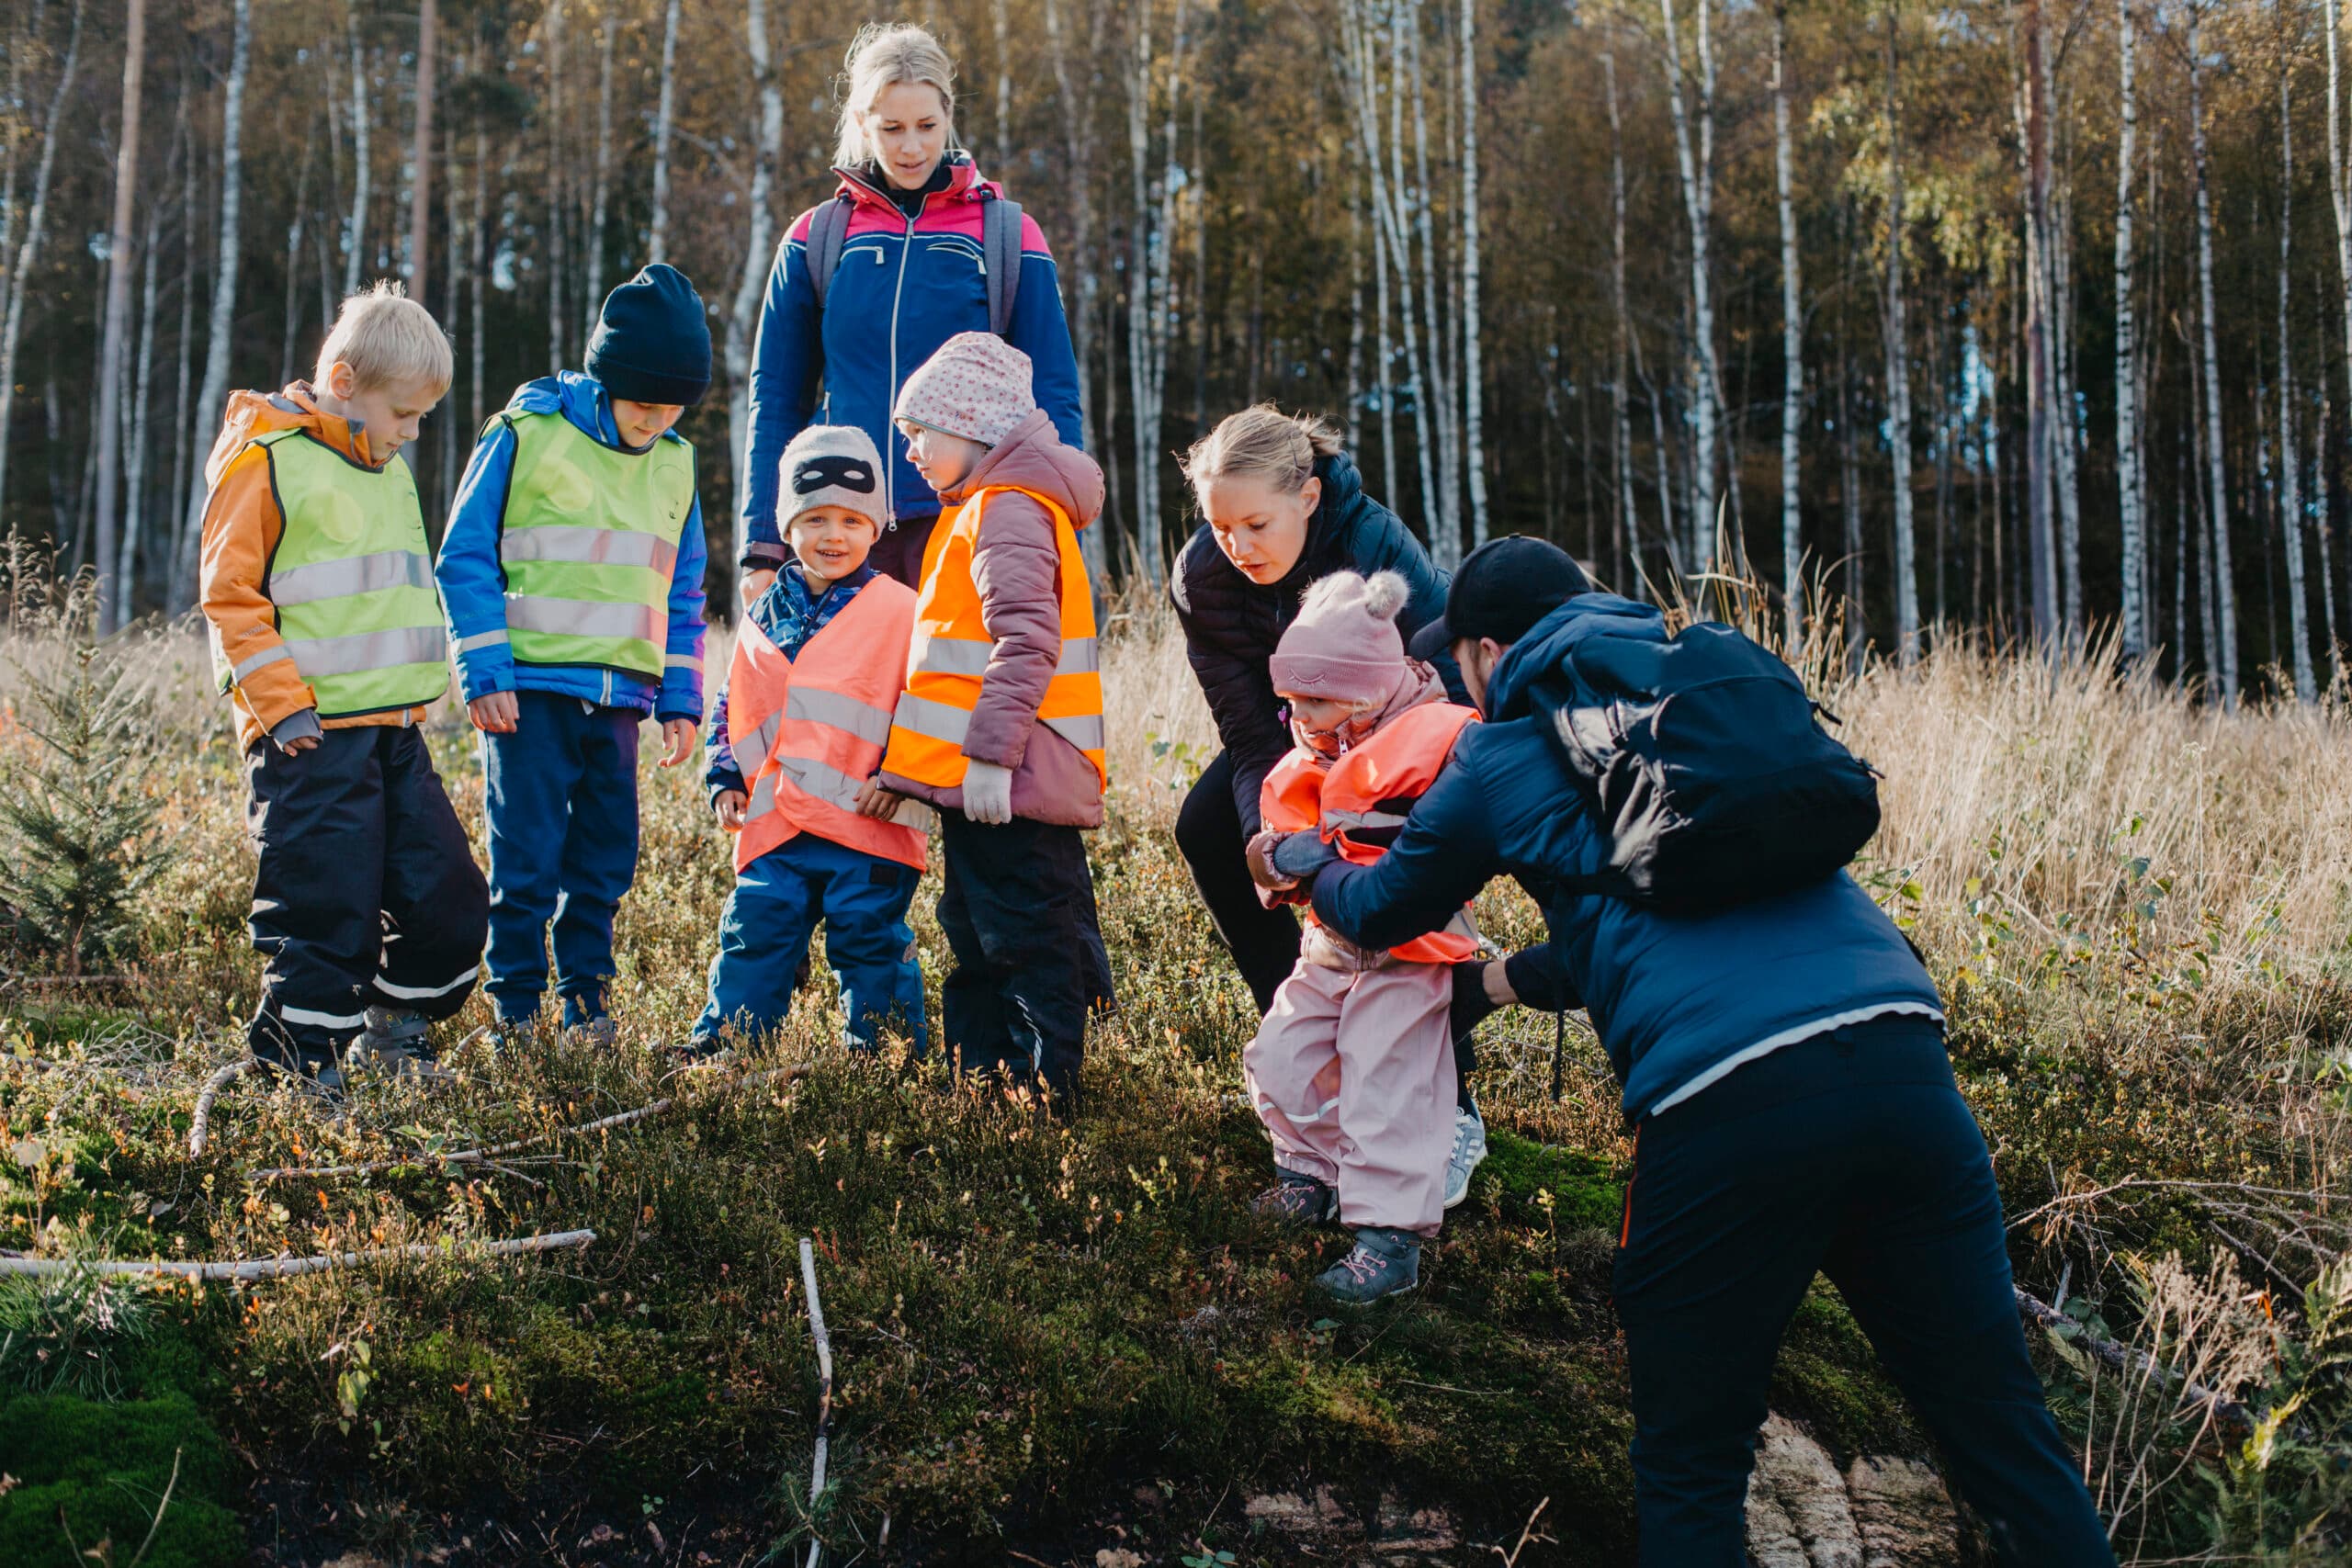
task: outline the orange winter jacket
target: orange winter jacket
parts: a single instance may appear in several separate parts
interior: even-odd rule
[[[275,395],[242,389],[230,396],[222,430],[206,464],[209,491],[201,531],[200,605],[226,666],[233,669],[278,644],[277,613],[266,590],[271,561],[283,536],[285,519],[271,481],[267,450],[252,446],[255,438],[296,426],[354,462],[376,468],[364,432],[318,408],[309,384],[297,381]],[[291,660],[281,659],[259,666],[232,688],[243,750],[290,716],[317,703]],[[421,723],[427,710],[421,706],[322,719],[322,728]]]

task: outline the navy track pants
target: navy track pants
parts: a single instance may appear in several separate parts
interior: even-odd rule
[[[719,950],[709,974],[709,999],[693,1032],[697,1040],[711,1040],[726,1028],[754,1040],[783,1022],[818,924],[825,927],[825,953],[843,996],[851,1039],[871,1047],[886,1026],[922,1041],[924,1014],[922,983],[907,915],[922,874],[912,867],[802,832],[752,861],[740,873],[722,916]]]

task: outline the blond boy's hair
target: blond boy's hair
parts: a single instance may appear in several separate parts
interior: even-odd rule
[[[323,387],[335,363],[349,365],[360,389],[401,384],[427,383],[445,394],[453,378],[454,364],[450,343],[425,306],[407,297],[402,283],[386,278],[345,299],[319,353],[314,380]]]

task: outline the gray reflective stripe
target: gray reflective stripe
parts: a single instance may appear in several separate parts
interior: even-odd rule
[[[996,645],[989,640],[934,637],[918,643],[910,667],[913,671],[977,677],[984,674]],[[1100,668],[1096,638],[1065,638],[1056,667],[1056,674],[1096,672]]]
[[[424,556],[410,550],[394,550],[317,562],[270,574],[268,596],[277,605],[288,606],[401,587],[432,588],[431,565]]]
[[[772,712],[745,739],[745,751],[738,754],[739,767],[747,761],[753,771],[763,765],[773,749],[780,726],[780,715]]]
[[[634,639],[658,644],[664,639],[662,611],[649,605],[511,594],[505,600],[510,628],[546,634]]]
[[[511,639],[508,630],[502,628],[496,630],[479,633],[458,639],[455,645],[457,651],[462,653],[486,647],[509,645]]]
[[[908,693],[900,694],[895,709],[893,724],[912,732],[961,747],[967,731],[970,715],[967,711]]]
[[[289,1023],[325,1029],[354,1029],[361,1027],[365,1021],[365,1014],[334,1014],[290,1006],[280,1006],[279,1018]]]
[[[744,813],[746,821],[767,814],[775,809],[775,773],[771,771],[763,774],[753,784]]]
[[[1324,822],[1344,829],[1376,829],[1403,826],[1407,820],[1406,816],[1378,811],[1354,812],[1326,807],[1321,813]]]
[[[700,657],[673,654],[665,657],[664,664],[666,669],[689,669],[699,674],[703,671],[704,664]]]
[[[763,773],[753,785],[745,811],[746,822],[775,810],[775,781],[780,774],[790,774],[797,787],[807,794],[853,813],[865,781],[852,779],[826,764],[808,759],[786,757],[776,759],[776,766]],[[927,804],[910,797],[902,797],[888,820],[926,833],[936,826],[937,816]]]
[[[837,692],[795,686],[788,690],[785,713],[787,717],[824,725],[846,732],[876,746],[887,745],[892,720],[891,713]]]
[[[1105,750],[1105,730],[1103,717],[1097,715],[1060,717],[1041,717],[1040,722],[1082,751],[1098,751]]]
[[[282,642],[254,655],[236,665],[232,672],[232,681],[240,682],[257,671],[277,661],[292,659],[293,655]]]
[[[285,646],[290,650],[300,673],[307,679],[354,674],[413,664],[438,664],[444,662],[444,643],[440,627],[411,626],[322,638],[288,639]]]
[[[500,554],[505,561],[541,561],[645,568],[666,575],[673,571],[677,552],[675,545],[652,535],[615,528],[576,525],[546,525],[505,530],[501,540]]]
[[[473,982],[478,978],[480,971],[479,965],[469,968],[445,984],[435,987],[413,987],[397,985],[380,976],[374,981],[375,987],[385,994],[401,999],[414,1000],[429,999],[446,995]]]

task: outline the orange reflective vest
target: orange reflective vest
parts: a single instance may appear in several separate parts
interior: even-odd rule
[[[1261,819],[1264,827],[1287,833],[1313,828],[1350,863],[1363,865],[1376,862],[1386,847],[1358,837],[1366,831],[1401,829],[1413,802],[1430,788],[1451,755],[1462,729],[1478,716],[1473,709],[1447,703],[1425,703],[1396,716],[1361,744],[1328,765],[1295,746],[1270,772],[1261,788]],[[1479,941],[1466,905],[1442,931],[1417,938],[1390,950],[1396,959],[1424,963],[1456,963],[1476,955]]]
[[[877,574],[804,646],[796,662],[746,615],[732,656],[728,688],[728,723],[736,757],[752,787],[735,852],[737,872],[799,833],[808,832],[851,849],[922,869],[929,809],[915,801],[903,802],[890,820],[859,817],[854,808],[859,792],[879,765],[902,679],[917,598],[910,589]]]
[[[899,697],[889,734],[885,771],[903,778],[943,788],[961,785],[968,761],[961,749],[995,644],[985,627],[971,564],[986,503],[994,495],[1017,492],[1044,506],[1053,522],[1058,555],[1061,653],[1037,720],[1081,750],[1107,786],[1102,694],[1092,596],[1072,523],[1061,506],[1037,492],[1013,487],[987,487],[944,513],[927,547],[904,693]]]

